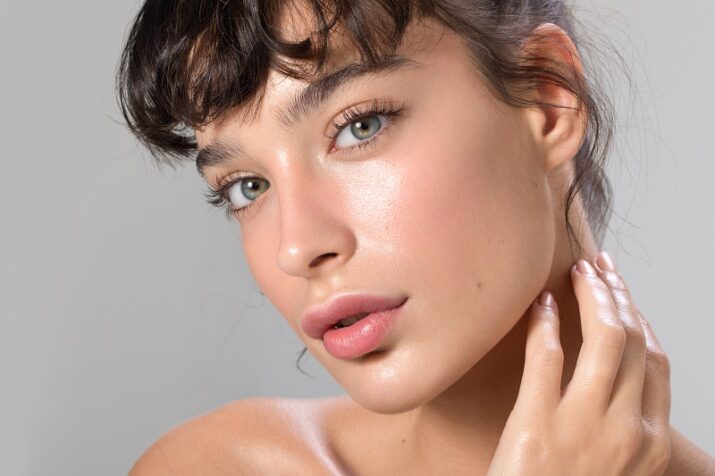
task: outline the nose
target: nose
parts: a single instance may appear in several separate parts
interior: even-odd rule
[[[323,177],[309,176],[294,167],[292,176],[283,182],[283,189],[279,192],[281,235],[277,260],[280,268],[289,275],[311,278],[323,273],[328,274],[346,263],[353,256],[356,246],[355,236],[352,231],[348,216],[344,209],[345,200],[341,200],[340,186],[328,176]]]

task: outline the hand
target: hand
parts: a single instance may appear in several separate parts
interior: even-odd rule
[[[549,292],[532,306],[528,324],[525,366],[517,401],[508,419],[487,475],[600,475],[663,475],[670,460],[670,367],[668,359],[649,326],[634,304],[628,289],[604,252],[594,262],[596,270],[584,260],[572,268],[571,274],[578,303],[584,339],[573,376],[562,395],[561,384],[564,357],[559,336],[558,309]],[[553,307],[542,305],[549,299]]]

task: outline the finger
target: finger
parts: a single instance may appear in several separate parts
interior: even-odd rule
[[[669,358],[661,346],[650,325],[640,312],[638,314],[640,318],[645,332],[647,352],[646,357],[645,374],[642,407],[643,419],[652,424],[669,427],[669,421],[671,405],[671,371]]]
[[[611,409],[624,416],[641,417],[641,411],[645,371],[646,346],[644,330],[630,291],[610,258],[606,252],[601,252],[595,260],[595,267],[599,276],[608,286],[619,317],[626,333],[626,342],[618,373],[614,382],[610,405]]]
[[[563,367],[564,356],[560,340],[559,329],[558,309],[551,293],[543,292],[539,299],[532,304],[528,322],[524,370],[517,399],[515,406],[542,409],[554,408],[560,400],[560,385]]]
[[[583,339],[573,376],[564,394],[564,401],[588,399],[603,412],[608,408],[613,384],[619,368],[626,341],[626,334],[618,315],[607,285],[599,278],[591,265],[584,260],[579,260],[578,264],[572,267],[571,274],[578,303],[582,329]]]

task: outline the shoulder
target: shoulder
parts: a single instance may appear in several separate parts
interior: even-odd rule
[[[130,470],[129,476],[216,474],[229,474],[234,475],[263,473],[270,469],[271,473],[314,474],[323,474],[330,464],[330,437],[327,433],[326,423],[340,404],[341,398],[313,399],[262,398],[256,397],[236,401],[189,420],[173,428],[163,435],[145,451]]]

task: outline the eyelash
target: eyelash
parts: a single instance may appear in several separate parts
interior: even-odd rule
[[[334,142],[343,129],[359,119],[381,115],[385,116],[389,119],[376,134],[369,138],[343,150],[352,150],[354,149],[362,151],[368,147],[374,145],[376,138],[383,135],[386,130],[390,128],[394,119],[403,114],[406,107],[404,102],[398,103],[394,103],[388,100],[381,100],[377,99],[366,105],[358,105],[345,110],[339,122],[331,122],[330,131],[327,136]]]
[[[344,111],[341,119],[337,122],[331,122],[329,131],[327,135],[330,139],[333,147],[336,139],[343,129],[359,119],[382,115],[388,118],[377,133],[371,137],[352,146],[339,150],[343,151],[365,151],[374,145],[377,138],[383,136],[392,126],[395,119],[404,113],[406,106],[404,102],[397,103],[387,100],[381,100],[377,99],[366,105],[365,104],[354,106]],[[213,206],[225,209],[227,218],[241,218],[248,214],[260,199],[260,197],[252,201],[247,205],[239,209],[231,209],[228,193],[231,187],[242,180],[251,179],[265,180],[259,177],[251,175],[242,175],[231,179],[222,184],[216,189],[210,189],[206,195],[207,202]]]

